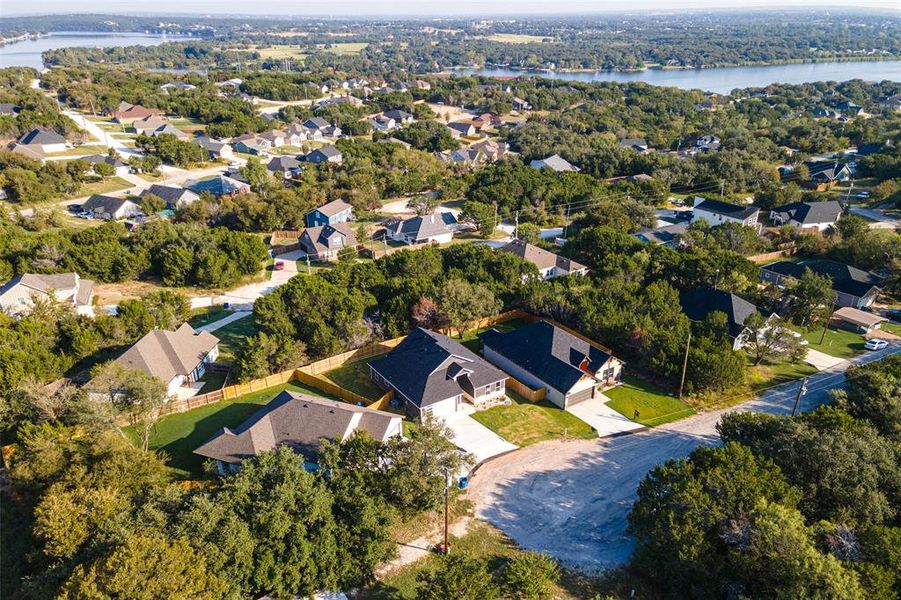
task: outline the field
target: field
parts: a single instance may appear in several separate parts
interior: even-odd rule
[[[605,404],[630,419],[647,426],[655,426],[674,421],[695,414],[693,409],[654,384],[630,375],[625,375],[623,385],[605,391],[604,395],[611,399]],[[636,409],[640,415],[636,420],[634,417]]]
[[[547,401],[532,403],[508,390],[507,395],[514,400],[510,406],[498,406],[482,411],[477,411],[471,415],[473,419],[484,425],[508,441],[519,446],[524,446],[552,439],[592,439],[597,437],[597,433],[587,424],[576,417]]]
[[[370,379],[370,371],[368,365],[368,361],[358,361],[343,365],[342,367],[323,373],[322,376],[326,379],[348,390],[352,391],[373,401],[378,399],[385,393]]]
[[[533,43],[540,43],[547,39],[545,36],[539,36],[520,34],[494,34],[484,38],[492,41],[502,43],[518,44]]]
[[[802,331],[802,335],[809,343],[809,348],[840,358],[848,359],[852,358],[864,350],[863,346],[866,340],[862,335],[851,331],[830,327],[827,331],[822,344],[819,343],[822,335],[822,329],[817,328],[806,332]]]
[[[167,464],[173,469],[175,475],[182,478],[202,477],[203,458],[192,452],[223,427],[237,427],[263,405],[269,402],[280,392],[284,390],[297,391],[316,396],[323,396],[321,392],[306,387],[294,382],[289,383],[242,396],[234,400],[220,402],[164,417],[157,423],[151,435],[150,444],[151,449],[165,452],[168,456]],[[136,442],[138,434],[130,428],[125,431]]]
[[[274,46],[259,48],[254,48],[260,55],[264,59],[289,59],[302,61],[309,55],[302,50],[300,46],[290,45],[272,45]]]
[[[124,190],[134,186],[128,181],[118,176],[115,176],[84,184],[74,193],[62,199],[80,198],[94,194],[105,194],[119,190]]]
[[[61,152],[56,152],[48,154],[49,157],[64,157],[73,156],[73,157],[97,154],[106,154],[108,150],[107,146],[103,145],[84,144],[84,145],[73,147]]]
[[[370,44],[366,43],[331,43],[328,48],[323,45],[317,45],[322,51],[329,52],[341,55],[357,55]]]

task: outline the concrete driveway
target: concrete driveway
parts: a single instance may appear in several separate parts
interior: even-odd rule
[[[464,404],[455,415],[446,419],[445,423],[454,433],[454,443],[460,448],[474,456],[477,463],[489,458],[518,448],[517,446],[507,441],[474,419],[470,415],[475,412],[475,408],[469,404]]]
[[[609,399],[601,393],[594,398],[583,401],[571,406],[565,410],[591,426],[598,432],[599,437],[604,437],[615,434],[641,429],[643,425],[635,423],[606,405]]]
[[[700,414],[640,433],[596,440],[550,441],[529,446],[488,461],[478,469],[471,480],[467,497],[473,502],[477,516],[493,524],[526,549],[550,553],[565,564],[589,570],[613,568],[627,561],[635,542],[627,532],[627,516],[636,497],[637,487],[649,470],[669,459],[684,457],[699,446],[720,444],[715,426],[724,413],[736,410],[786,415],[790,413],[800,383],[796,381],[772,389],[760,397],[730,409]],[[809,410],[829,401],[828,391],[844,384],[844,370],[851,364],[862,364],[901,352],[901,344],[896,343],[888,349],[863,355],[809,378],[807,394],[802,398],[800,410]]]
[[[844,362],[844,359],[838,358],[813,349],[808,349],[808,353],[803,361],[820,371],[826,370],[834,367]]]

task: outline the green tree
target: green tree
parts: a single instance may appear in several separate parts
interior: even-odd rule
[[[450,279],[437,289],[435,295],[435,301],[442,313],[446,316],[450,327],[456,329],[461,337],[465,334],[469,324],[481,318],[497,315],[503,303],[496,299],[491,291],[480,285],[470,283],[462,279]]]
[[[487,567],[484,561],[461,554],[453,554],[441,557],[438,569],[420,574],[418,578],[417,600],[446,600],[450,598],[461,600],[491,600],[497,597],[498,593]]]
[[[801,338],[789,328],[781,326],[776,322],[769,323],[765,317],[758,312],[754,312],[745,320],[744,325],[747,329],[747,342],[745,346],[753,356],[753,364],[758,365],[763,361],[784,358],[794,362],[801,360],[806,354],[807,350],[801,342]]]
[[[113,176],[115,173],[115,167],[112,165],[105,162],[101,162],[93,165],[93,169],[96,174],[101,177],[104,178]]]
[[[167,207],[166,201],[163,198],[151,193],[141,195],[140,203],[141,209],[146,215],[155,215]]]
[[[524,552],[511,560],[504,571],[503,576],[503,588],[505,593],[518,600],[544,600],[554,597],[556,586],[560,578],[560,570],[555,560],[547,554]]]
[[[95,427],[113,429],[125,438],[125,434],[118,422],[122,418],[127,419],[138,431],[142,449],[147,452],[150,437],[161,410],[168,398],[167,385],[157,378],[149,376],[142,371],[125,367],[116,362],[112,361],[96,366],[92,371],[92,378],[89,385],[91,390],[87,395],[81,417],[87,423]]]
[[[810,269],[806,269],[799,279],[789,282],[786,286],[786,293],[792,296],[789,313],[793,321],[799,324],[806,325],[820,323],[831,315],[836,295],[832,288],[832,283],[829,277],[815,274]]]
[[[261,163],[258,157],[250,157],[247,161],[246,165],[240,169],[240,173],[244,180],[250,185],[253,192],[265,198],[273,191],[275,187],[274,182],[266,166]]]
[[[490,238],[494,232],[498,222],[496,207],[490,204],[482,202],[467,200],[464,204],[461,219],[475,224],[481,236],[486,239]]]
[[[527,243],[534,244],[538,243],[541,239],[540,234],[541,234],[541,230],[539,226],[533,223],[521,223],[517,229],[517,238],[522,241]]]

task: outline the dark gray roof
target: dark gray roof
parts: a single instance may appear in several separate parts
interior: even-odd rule
[[[695,205],[694,209],[700,209],[707,212],[721,215],[735,219],[743,220],[753,215],[759,211],[759,208],[752,206],[741,206],[710,199],[706,199]]]
[[[105,163],[117,168],[127,166],[127,164],[117,157],[112,157],[108,155],[97,154],[84,157],[80,160],[85,160],[94,164]]]
[[[66,139],[61,135],[51,130],[40,128],[34,128],[19,139],[19,143],[29,145],[58,144],[65,143]]]
[[[858,297],[863,297],[875,287],[878,287],[879,280],[875,275],[857,268],[834,261],[822,259],[815,259],[797,262],[782,261],[765,265],[760,269],[787,277],[800,278],[807,268],[816,274],[828,276],[833,280],[832,288],[836,291],[846,293]]]
[[[396,235],[401,234],[412,238],[416,240],[423,239],[433,236],[440,235],[452,230],[451,226],[456,224],[456,220],[451,213],[446,212],[421,216],[415,216],[399,222],[392,228]]]
[[[669,244],[676,241],[678,237],[688,231],[689,225],[687,222],[683,222],[662,227],[642,230],[635,234],[640,239],[649,243],[662,244]]]
[[[342,441],[359,430],[367,431],[374,438],[381,441],[401,417],[393,414],[347,403],[319,398],[289,391],[282,391],[277,397],[253,414],[250,418],[235,429],[223,428],[193,452],[197,454],[230,463],[237,463],[242,460],[284,445],[301,454],[307,459],[314,461],[318,459],[320,445],[323,440]],[[358,423],[353,424],[359,414]]]
[[[325,204],[307,213],[317,212],[325,216],[330,217],[334,216],[344,211],[352,208],[352,206],[343,199],[336,199]]]
[[[840,203],[836,201],[825,201],[823,202],[797,202],[781,206],[773,209],[773,212],[778,214],[785,220],[793,220],[802,224],[833,223],[838,220],[842,212],[842,208]]]
[[[335,223],[337,224],[312,227],[306,228],[301,235],[300,242],[303,247],[316,253],[325,252],[329,250],[348,248],[355,248],[357,245],[357,240],[355,234],[346,223]],[[331,240],[337,237],[341,237],[344,241],[340,248],[331,244]]]
[[[683,311],[688,318],[694,321],[702,321],[710,314],[714,312],[724,312],[727,317],[729,335],[735,339],[744,329],[744,323],[751,314],[758,312],[765,316],[769,316],[753,304],[734,294],[709,287],[683,291],[680,295],[680,303]]]
[[[327,158],[338,157],[343,156],[338,148],[332,145],[327,145],[320,148],[314,150],[309,154],[321,154]]]
[[[181,200],[186,197],[193,199],[197,199],[197,194],[190,190],[180,187],[157,184],[153,184],[147,189],[142,191],[140,195],[142,198],[149,194],[155,195],[166,201],[170,205],[175,205]]]
[[[301,169],[302,167],[301,163],[296,158],[289,156],[276,156],[271,159],[267,165],[268,170],[274,172],[281,172]]]
[[[384,112],[385,117],[393,119],[396,121],[400,120],[404,120],[413,118],[413,115],[407,112],[400,109],[392,109]]]
[[[303,122],[303,126],[314,129],[324,129],[330,127],[330,123],[325,119],[321,117],[313,117],[308,119]]]
[[[472,386],[476,388],[507,379],[507,375],[487,362],[459,343],[442,334],[418,328],[410,333],[403,341],[388,354],[370,362],[370,367],[380,375],[408,400],[421,408],[464,393],[459,380],[461,376],[467,377]]]
[[[818,178],[831,181],[839,177],[842,171],[848,170],[847,165],[832,161],[820,161],[816,162],[806,162],[805,164],[808,168],[810,179]]]
[[[643,148],[647,148],[648,146],[647,140],[643,138],[627,138],[619,141],[619,146],[625,148],[639,147]]]
[[[524,327],[502,334],[493,328],[479,336],[485,346],[534,376],[556,390],[566,393],[587,373],[579,368],[584,359],[588,359],[587,369],[595,374],[612,356],[580,338],[545,321],[538,321]]]
[[[209,192],[217,196],[237,193],[250,190],[250,186],[238,180],[223,175],[219,175],[210,179],[206,179],[188,183],[185,187],[198,194],[205,192]]]
[[[114,214],[125,204],[132,201],[127,198],[121,198],[97,194],[93,194],[82,206],[83,210],[89,212],[98,212],[110,214]]]
[[[19,106],[15,104],[11,103],[0,103],[0,114],[5,115],[12,115],[17,114],[21,110]]]

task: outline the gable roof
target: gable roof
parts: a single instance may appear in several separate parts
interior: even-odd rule
[[[114,157],[108,155],[96,154],[84,157],[80,160],[85,160],[93,164],[98,164],[103,163],[108,164],[116,168],[128,166],[127,163],[123,162],[118,156]]]
[[[793,220],[802,224],[835,223],[842,214],[842,207],[840,203],[836,201],[825,201],[823,202],[796,202],[774,208],[772,212],[784,218],[782,220]]]
[[[31,146],[19,143],[14,143],[8,147],[9,151],[15,154],[23,156],[32,160],[35,160],[43,162],[47,156],[40,145],[33,145]]]
[[[322,117],[312,117],[303,121],[303,126],[313,129],[322,129],[330,127],[330,123]]]
[[[537,159],[530,162],[530,167],[541,169],[542,168],[549,168],[558,172],[568,171],[577,172],[581,170],[564,159],[558,154],[554,154],[544,159]]]
[[[354,248],[357,244],[357,240],[355,235],[349,226],[345,223],[334,223],[336,224],[306,228],[301,235],[301,238],[309,243],[318,254],[336,248],[330,244],[330,240],[337,236],[344,238],[344,242],[341,248]]]
[[[405,120],[414,118],[412,114],[400,109],[391,109],[383,113],[385,117],[396,120]]]
[[[309,155],[315,154],[319,154],[327,158],[341,157],[343,155],[338,148],[333,145],[327,145],[320,148],[313,150]]]
[[[187,183],[185,187],[198,194],[205,192],[209,192],[217,196],[243,192],[250,190],[250,186],[245,183],[227,176],[219,175],[212,178]]]
[[[343,199],[336,199],[310,211],[306,214],[317,212],[325,216],[330,217],[334,216],[344,211],[352,208],[352,206]]]
[[[301,163],[295,157],[281,155],[272,158],[267,165],[267,170],[274,172],[281,172],[301,169],[302,167]]]
[[[684,222],[657,228],[652,228],[641,230],[634,235],[640,239],[649,243],[662,244],[668,244],[674,242],[679,236],[685,234],[688,230],[689,226],[688,222]]]
[[[787,277],[800,278],[807,268],[816,274],[831,277],[833,290],[864,298],[874,287],[878,287],[879,279],[873,274],[839,262],[823,259],[813,259],[798,262],[782,261],[765,265],[760,269]]]
[[[77,306],[89,305],[94,283],[92,280],[82,279],[74,272],[67,273],[42,274],[25,273],[12,279],[5,284],[0,285],[0,296],[20,285],[28,288],[34,291],[50,295],[62,291],[74,291],[72,299]]]
[[[18,141],[20,144],[29,145],[64,144],[67,140],[63,136],[54,131],[43,128],[35,128],[22,136]]]
[[[134,202],[129,199],[97,194],[93,194],[82,206],[82,210],[89,212],[97,212],[106,213],[112,215],[118,211],[125,205]]]
[[[611,357],[609,353],[568,332],[545,321],[538,321],[524,327],[505,333],[492,329],[479,335],[485,347],[490,349],[555,389],[566,393],[588,373],[579,368],[584,359],[588,359],[587,369],[592,373],[596,373]]]
[[[401,417],[391,413],[289,391],[283,391],[235,429],[223,428],[194,451],[194,453],[228,463],[236,463],[264,452],[285,445],[312,461],[318,460],[320,445],[323,440],[344,441],[361,429],[377,440],[384,440],[389,432],[397,430]]]
[[[416,216],[397,222],[392,228],[395,235],[402,235],[410,237],[417,240],[443,234],[452,231],[451,226],[457,222],[455,218],[450,212],[443,212],[422,216]]]
[[[142,118],[135,120],[132,125],[136,130],[155,129],[168,123],[168,120],[158,114],[154,113]]]
[[[177,204],[181,199],[188,198],[193,201],[199,198],[197,194],[190,190],[181,187],[158,184],[154,184],[140,193],[140,197],[142,198],[149,194],[156,195],[171,205]]]
[[[846,164],[830,161],[819,161],[817,162],[806,162],[804,163],[808,168],[810,179],[819,178],[830,181],[837,179],[843,171],[850,171]]]
[[[729,337],[736,338],[744,329],[744,323],[751,314],[759,312],[766,317],[767,315],[753,304],[734,294],[708,287],[682,291],[680,295],[680,303],[683,312],[691,321],[702,321],[710,314],[717,311],[725,313],[727,318]]]
[[[157,377],[165,383],[170,382],[177,375],[187,376],[196,368],[207,354],[219,343],[219,339],[207,331],[197,332],[185,322],[176,331],[171,331],[156,329],[149,332],[134,344],[115,361],[122,366],[143,371],[146,375]]]
[[[539,247],[522,241],[515,239],[500,248],[501,251],[512,253],[536,265],[539,270],[547,269],[555,267],[567,273],[571,273],[582,270],[587,269],[587,267],[570,259],[563,257]]]
[[[481,358],[465,347],[447,336],[418,327],[389,353],[370,362],[370,368],[379,374],[407,399],[421,408],[464,393],[457,379],[462,376],[468,378],[474,389],[507,379],[507,375]]]
[[[619,141],[619,146],[622,148],[639,148],[644,149],[648,148],[648,142],[643,138],[626,138]]]
[[[735,219],[744,220],[758,212],[759,208],[752,206],[741,206],[728,203],[717,200],[707,199],[702,200],[694,205],[694,209],[699,209],[706,212],[721,215]]]

